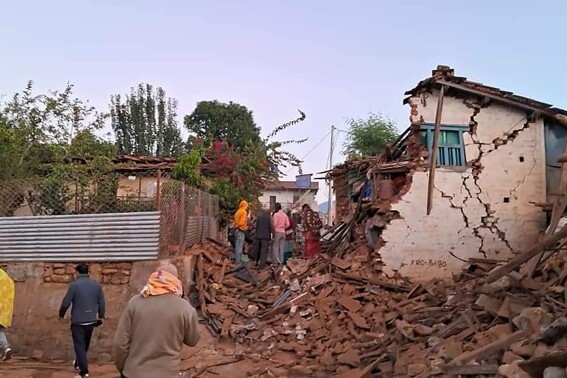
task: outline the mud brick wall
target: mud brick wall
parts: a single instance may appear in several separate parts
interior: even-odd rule
[[[102,284],[115,285],[125,285],[129,283],[132,269],[132,262],[120,262],[116,263],[112,262],[107,262],[105,263],[97,263],[88,265],[91,277]],[[47,283],[70,283],[74,278],[76,263],[45,263],[44,268],[43,281]]]
[[[400,215],[388,224],[382,234],[384,245],[379,251],[385,265],[385,272],[389,274],[397,273],[424,281],[433,278],[449,278],[460,270],[468,258],[486,258],[504,260],[522,252],[525,248],[538,242],[541,231],[545,228],[545,216],[538,204],[546,201],[545,184],[545,157],[543,123],[541,119],[531,120],[530,113],[497,103],[483,103],[482,99],[453,97],[450,93],[445,96],[441,121],[442,125],[453,125],[466,127],[463,136],[466,166],[450,167],[440,167],[436,170],[432,212],[427,216],[426,209],[429,176],[427,172],[415,171],[409,190],[390,208]],[[424,123],[433,124],[435,120],[438,90],[409,99],[412,127]]]

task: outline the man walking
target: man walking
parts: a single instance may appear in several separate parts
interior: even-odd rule
[[[274,262],[283,263],[284,259],[283,253],[286,236],[285,234],[286,230],[290,225],[289,219],[286,213],[282,209],[281,203],[275,203],[275,212],[273,216],[274,231],[275,233],[273,244],[273,253],[272,251]]]
[[[71,283],[61,305],[59,312],[59,316],[62,320],[70,306],[72,306],[71,315],[71,330],[75,353],[76,358],[75,363],[75,367],[79,372],[79,377],[84,378],[89,376],[87,354],[90,344],[91,338],[94,328],[100,325],[105,316],[105,303],[104,296],[101,285],[89,277],[88,266],[83,263],[76,266],[76,280]]]
[[[122,377],[129,378],[167,378],[180,377],[181,352],[184,344],[190,346],[195,346],[200,337],[198,329],[198,315],[190,303],[182,298],[182,285],[176,267],[170,263],[161,266],[149,277],[148,282],[139,295],[134,296],[129,302],[121,317],[115,334],[114,357],[115,364]]]
[[[234,235],[235,239],[234,258],[236,264],[240,264],[246,236],[245,234],[248,228],[248,215],[247,211],[248,207],[248,203],[246,201],[242,200],[239,205],[239,207],[234,216],[233,224],[235,228]]]
[[[256,221],[255,232],[255,240],[256,262],[257,266],[261,268],[265,267],[268,251],[269,244],[271,239],[274,232],[273,223],[268,208],[264,207],[261,214],[257,217]]]
[[[5,330],[11,325],[13,313],[15,292],[14,282],[13,281],[4,270],[0,269],[0,360],[5,361],[11,358],[12,352],[10,344],[8,343]]]

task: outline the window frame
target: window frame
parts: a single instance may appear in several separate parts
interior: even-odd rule
[[[441,124],[440,127],[440,131],[454,131],[458,132],[458,145],[445,145],[439,144],[439,148],[443,150],[443,155],[444,161],[448,161],[449,154],[448,153],[448,148],[459,148],[459,156],[462,163],[463,164],[457,165],[440,164],[441,155],[438,153],[436,165],[441,166],[458,167],[467,165],[464,142],[463,133],[469,131],[469,125],[463,125]],[[430,123],[423,123],[420,128],[420,133],[425,130],[426,134],[427,148],[430,157],[432,153],[433,141],[433,136],[435,128],[435,125]]]

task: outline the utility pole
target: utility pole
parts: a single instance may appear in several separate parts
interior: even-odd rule
[[[327,224],[332,227],[332,205],[333,201],[332,196],[332,184],[331,180],[329,180],[328,185],[329,186],[328,191],[328,205],[327,220]],[[335,126],[333,125],[331,126],[330,143],[329,168],[330,169],[332,169],[333,165],[334,143],[334,136]]]

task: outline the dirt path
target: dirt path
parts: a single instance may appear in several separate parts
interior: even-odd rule
[[[253,354],[248,352],[241,347],[231,342],[220,342],[211,335],[206,328],[201,327],[201,338],[197,346],[193,348],[187,348],[183,349],[181,369],[185,371],[185,377],[220,377],[243,378],[255,375],[272,376],[285,376],[285,370],[273,366],[285,364],[285,355],[280,356],[280,361],[275,361],[263,358],[258,354]],[[74,377],[75,373],[71,361],[37,361],[27,357],[16,355],[9,361],[0,363],[0,378],[65,378]],[[119,376],[113,364],[100,364],[92,363],[89,367],[91,378],[115,378]],[[267,372],[268,368],[273,375]]]

